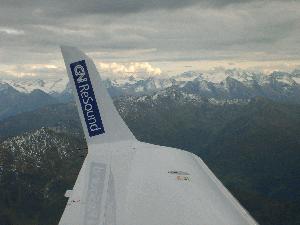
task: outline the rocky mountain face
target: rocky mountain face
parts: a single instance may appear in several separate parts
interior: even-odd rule
[[[74,137],[64,133],[60,133],[46,128],[41,128],[35,131],[27,133],[8,139],[1,143],[0,148],[0,224],[7,225],[12,225],[19,224],[23,225],[38,224],[57,224],[59,218],[63,211],[66,201],[64,194],[66,190],[72,188],[86,153],[84,142],[80,139]]]
[[[29,93],[23,93],[18,91],[8,84],[6,83],[0,83],[0,120],[4,119],[10,116],[12,116],[22,112],[29,111],[36,109],[40,107],[57,103],[57,100],[51,96],[41,90],[37,89],[36,89]]]

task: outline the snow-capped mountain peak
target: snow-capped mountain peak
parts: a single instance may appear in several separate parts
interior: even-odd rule
[[[33,90],[38,89],[43,91],[49,94],[58,93],[62,93],[66,88],[69,81],[67,77],[66,78],[46,79],[45,80],[39,79],[30,79],[22,80],[24,79],[15,80],[17,79],[9,80],[2,80],[1,83],[5,83],[9,85],[20,92],[25,93],[31,93]]]
[[[217,99],[250,98],[257,96],[262,96],[274,99],[278,98],[283,99],[297,99],[300,95],[300,72],[294,71],[293,73],[279,72],[274,72],[268,75],[258,72],[254,72],[238,69],[232,69],[228,70],[220,68],[208,71],[189,71],[170,77],[159,76],[143,78],[136,76],[127,76],[111,79],[113,80],[106,79],[105,84],[112,96],[129,95],[140,95],[152,93],[172,87],[182,90],[187,93],[200,95],[204,97]],[[0,90],[11,87],[19,92],[30,93],[37,89],[42,91],[55,97],[64,96],[64,100],[72,98],[71,88],[67,77],[64,78],[49,79],[5,80],[0,80]]]

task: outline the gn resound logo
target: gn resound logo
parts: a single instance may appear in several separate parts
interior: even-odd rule
[[[99,110],[96,100],[91,82],[85,60],[80,61],[76,62],[70,64],[70,67],[75,84],[77,92],[80,102],[88,132],[90,137],[105,133],[102,121]]]

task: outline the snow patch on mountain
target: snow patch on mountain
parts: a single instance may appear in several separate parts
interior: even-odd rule
[[[292,79],[298,84],[300,85],[300,77],[293,77]]]
[[[24,160],[32,162],[36,167],[39,167],[41,163],[46,152],[53,151],[57,151],[58,155],[62,158],[67,157],[69,153],[67,150],[70,144],[59,134],[52,131],[47,128],[42,128],[33,132],[24,133],[23,135],[13,137],[2,142],[1,146],[10,150],[15,157],[15,160],[24,161]],[[55,146],[55,148],[52,147]]]
[[[8,83],[0,81],[0,91],[2,92],[9,89],[10,88],[12,88]]]
[[[155,92],[173,87],[181,89],[188,93],[200,95],[204,97],[217,99],[250,98],[257,96],[267,97],[273,99],[289,99],[294,101],[300,92],[300,72],[296,71],[289,73],[276,71],[268,75],[258,72],[249,71],[240,69],[229,69],[218,68],[208,71],[189,71],[170,77],[158,76],[145,78],[133,75],[104,80],[105,84],[108,89],[111,96],[116,97],[124,95],[139,95],[150,94]],[[58,98],[62,101],[68,101],[73,99],[70,84],[67,77],[59,79],[31,80],[0,80],[0,90],[8,88],[7,84],[20,92],[26,93],[30,93],[34,90],[38,89]]]
[[[44,92],[49,94],[58,93],[62,93],[66,88],[69,81],[68,78],[60,78],[58,79],[49,79],[41,80],[43,79],[31,80],[21,80],[23,79],[17,80],[2,80],[1,83],[5,83],[9,85],[20,92],[25,93],[30,93],[34,90],[38,89],[44,91]]]

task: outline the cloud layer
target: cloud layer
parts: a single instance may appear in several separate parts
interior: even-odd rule
[[[113,62],[117,62],[126,68],[132,62],[142,63],[151,62],[159,66],[164,74],[165,69],[186,62],[196,62],[226,60],[237,63],[249,62],[278,61],[300,61],[300,49],[299,45],[300,29],[300,2],[291,0],[284,1],[268,0],[259,1],[251,0],[189,0],[185,1],[153,0],[88,0],[84,1],[76,0],[43,0],[2,0],[0,11],[0,71],[6,71],[7,66],[14,66],[16,72],[21,74],[30,69],[25,65],[54,65],[58,68],[64,68],[58,46],[62,44],[75,45],[88,52],[97,61],[111,66]],[[47,71],[53,76],[53,70],[45,67],[43,72],[46,77]]]
[[[132,75],[141,77],[148,76],[153,76],[160,75],[162,71],[161,70],[161,69],[157,67],[153,67],[150,63],[146,62],[125,63],[118,63],[112,62],[114,63],[99,63],[100,71],[104,73],[105,74],[109,74],[121,76],[125,75],[126,76],[130,76]]]

